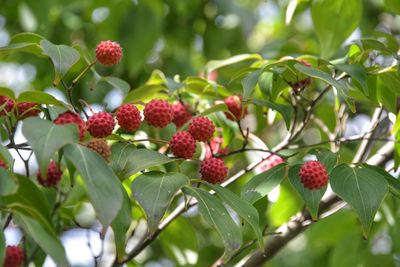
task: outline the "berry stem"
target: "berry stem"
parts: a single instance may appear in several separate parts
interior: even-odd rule
[[[89,69],[97,63],[97,60],[96,60],[84,68],[83,71],[72,81],[71,88],[72,89],[87,72]]]

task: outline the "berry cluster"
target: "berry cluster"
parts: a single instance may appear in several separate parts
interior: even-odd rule
[[[311,190],[315,189],[319,189],[327,185],[329,179],[329,175],[324,165],[318,161],[313,160],[315,161],[309,161],[303,164],[300,169],[299,172],[300,181],[303,183],[304,187]]]
[[[16,246],[7,246],[6,248],[5,255],[4,266],[7,267],[18,267],[22,266],[24,259],[24,253],[22,249],[20,247]]]
[[[32,102],[17,102],[17,103],[12,99],[6,96],[0,96],[0,116],[4,116],[15,115],[16,118],[22,120],[29,117],[33,117],[38,115],[41,111],[40,106],[38,103]]]

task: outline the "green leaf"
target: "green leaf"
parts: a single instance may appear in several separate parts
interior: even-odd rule
[[[238,225],[235,224],[228,212],[218,198],[212,195],[207,191],[200,188],[185,187],[181,190],[186,194],[191,195],[197,199],[199,207],[199,211],[202,216],[210,225],[214,227],[222,238],[225,245],[224,259],[228,259],[230,257],[241,247],[242,241],[242,235],[241,230]]]
[[[392,194],[399,198],[400,198],[400,180],[395,178],[383,169],[377,166],[370,165],[366,164],[363,164],[364,167],[370,169],[374,170],[374,171],[379,173],[381,176],[385,178],[389,186],[389,189]]]
[[[221,60],[212,60],[207,63],[205,67],[205,69],[209,72],[220,68],[238,63],[243,61],[252,60],[260,60],[263,58],[258,54],[240,54],[242,55],[237,55],[227,59]]]
[[[76,126],[71,124],[61,125],[57,125],[49,121],[38,118],[25,118],[22,128],[22,131],[32,148],[37,158],[41,173],[44,175],[47,173],[47,168],[51,158],[54,156],[55,152],[67,144],[72,143],[76,143],[78,140],[78,130]]]
[[[153,84],[155,85],[145,85],[130,91],[123,101],[123,103],[128,103],[132,102],[145,101],[155,98],[155,95],[162,91],[166,91],[166,90],[165,86],[157,84]]]
[[[339,0],[334,1],[330,0],[313,0],[311,7],[311,13],[315,31],[319,40],[322,59],[329,59],[357,27],[359,25],[362,15],[362,0],[356,0],[351,1]]]
[[[319,162],[320,162],[325,166],[329,173],[337,164],[338,162],[338,153],[334,153],[327,149],[326,149],[317,148],[312,150],[311,154],[315,154]]]
[[[44,92],[38,91],[23,91],[18,97],[18,101],[21,102],[36,102],[36,103],[52,105],[61,107],[65,107],[68,106],[64,103],[58,100],[54,97],[51,95]]]
[[[210,188],[214,190],[221,199],[226,203],[242,218],[249,223],[255,233],[259,243],[261,249],[264,245],[263,238],[261,230],[259,226],[259,218],[258,211],[248,202],[242,199],[231,191],[219,185],[216,185],[205,182]]]
[[[181,88],[186,84],[179,82],[178,82],[173,79],[169,78],[167,78],[166,81],[166,85],[168,89],[170,95],[172,95],[175,91],[180,89]]]
[[[117,215],[122,206],[123,198],[120,182],[112,170],[107,164],[107,163],[99,154],[88,148],[77,144],[70,144],[64,147],[64,155],[73,163],[77,170],[81,175],[87,187],[89,198],[95,209],[98,217],[104,227],[110,225]]]
[[[385,90],[386,88],[388,89],[394,93],[398,95],[400,95],[400,76],[397,72],[391,71],[389,72],[384,72],[379,74],[379,78],[384,86]]]
[[[138,172],[154,166],[157,166],[171,162],[175,160],[170,158],[165,155],[153,150],[145,149],[136,149],[134,145],[128,144],[117,143],[112,146],[112,153],[111,166],[119,178],[125,179]]]
[[[151,172],[145,173],[135,178],[131,186],[133,196],[139,203],[146,213],[148,228],[150,233],[154,233],[158,227],[158,223],[160,222],[169,206],[176,192],[184,186],[189,184],[189,180],[187,176],[179,173],[166,173],[155,171]]]
[[[0,96],[7,96],[13,99],[15,99],[15,94],[13,90],[9,88],[5,87],[0,87]]]
[[[10,41],[10,44],[21,43],[34,43],[39,45],[41,40],[45,38],[44,37],[35,33],[29,32],[22,32],[24,33],[20,33],[13,36]]]
[[[80,59],[80,55],[78,51],[71,47],[64,45],[55,45],[47,40],[43,39],[40,43],[41,48],[42,47],[44,54],[49,56],[54,66],[55,70],[55,74],[54,85],[57,85],[64,76],[76,62]]]
[[[373,219],[385,196],[388,191],[388,184],[384,177],[374,170],[363,167],[359,168],[355,167],[353,168],[343,164],[336,167],[331,173],[330,183],[333,191],[341,197],[345,201],[356,210],[362,225],[364,236],[367,237],[372,225]]]
[[[5,259],[5,249],[6,245],[5,240],[4,231],[1,231],[0,236],[0,263],[3,263]],[[4,228],[4,226],[2,222],[1,226],[3,230]]]
[[[304,187],[300,180],[298,173],[301,166],[302,165],[294,165],[296,166],[292,166],[289,170],[289,180],[292,185],[299,194],[304,201],[307,208],[308,209],[313,220],[317,220],[318,219],[318,215],[319,205],[322,198],[325,192],[327,187],[322,188],[317,190],[310,190]]]
[[[130,85],[125,81],[119,78],[111,76],[104,76],[99,80],[107,83],[115,88],[116,88],[122,91],[124,95],[129,93],[130,89]]]
[[[272,168],[255,176],[242,188],[241,197],[248,202],[253,203],[257,201],[265,196],[281,183],[284,178],[286,177],[287,173],[287,164],[280,164]]]
[[[198,115],[199,116],[206,116],[213,113],[220,112],[229,112],[228,108],[227,107],[224,103],[222,103],[213,106],[205,110]]]
[[[245,101],[251,96],[254,91],[259,79],[260,75],[263,73],[264,69],[262,68],[248,74],[242,81],[243,93],[243,100]]]
[[[18,225],[22,227],[26,233],[32,237],[35,241],[54,261],[58,266],[70,266],[66,258],[64,247],[54,232],[50,232],[47,228],[43,227],[39,222],[32,218],[22,213],[18,212],[19,213],[14,213],[14,219]]]
[[[128,195],[124,188],[123,188],[121,184],[121,188],[123,199],[122,206],[115,219],[112,223],[111,226],[113,230],[118,261],[122,260],[126,253],[125,251],[126,245],[126,234],[130,226],[132,220],[131,215],[131,203]]]
[[[369,95],[369,91],[367,83],[367,73],[364,66],[357,64],[338,64],[333,66],[336,66],[334,67],[350,75],[351,76],[353,80],[357,82],[361,88],[364,94],[367,96]]]
[[[349,98],[346,94],[346,88],[345,84],[340,81],[336,80],[327,73],[317,69],[305,66],[302,64],[295,64],[294,67],[299,71],[311,77],[319,79],[329,84],[337,89],[340,97],[344,98],[344,99],[351,110],[353,112],[355,112],[355,108],[354,103],[351,102]]]
[[[0,146],[0,159],[2,159],[6,163],[10,170],[11,169],[12,171],[14,164],[14,159],[7,148],[5,146],[1,145]]]
[[[255,99],[251,101],[256,105],[261,106],[265,106],[274,110],[275,110],[281,114],[285,122],[287,129],[290,127],[291,118],[292,118],[293,109],[291,106],[282,104],[278,104],[270,101],[264,100],[257,100]]]
[[[18,187],[18,186],[15,181],[11,175],[9,171],[5,170],[4,168],[0,168],[0,196],[4,196],[13,194],[17,191]]]
[[[400,15],[400,2],[396,0],[384,0],[384,4],[387,8],[388,11],[396,13],[399,15]]]
[[[3,57],[13,53],[19,52],[23,52],[33,54],[38,56],[42,56],[42,51],[41,47],[37,44],[33,43],[17,43],[15,44],[8,44],[10,45],[4,47],[0,47],[0,57]]]

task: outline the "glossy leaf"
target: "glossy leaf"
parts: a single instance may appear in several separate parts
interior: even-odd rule
[[[40,45],[43,50],[44,54],[49,56],[54,66],[55,70],[55,78],[53,84],[57,85],[64,76],[76,62],[80,59],[80,55],[78,51],[71,47],[64,45],[55,45],[47,40],[43,39],[40,43]]]
[[[8,96],[10,98],[15,99],[15,95],[14,90],[11,89],[7,87],[1,87],[0,85],[0,96]]]
[[[256,100],[252,100],[252,103],[259,106],[265,106],[274,110],[280,113],[282,116],[285,122],[287,128],[291,127],[290,126],[292,116],[293,112],[293,108],[291,106],[282,104],[278,104],[270,101],[264,100],[260,100],[254,99]]]
[[[306,206],[310,213],[313,220],[317,220],[318,219],[318,215],[319,205],[322,198],[325,192],[327,187],[324,187],[320,189],[316,190],[310,190],[304,187],[300,180],[300,178],[298,175],[301,165],[294,165],[296,166],[292,166],[289,170],[289,180],[292,185],[299,194],[304,201]]]
[[[345,201],[356,210],[362,225],[364,236],[367,237],[372,225],[373,220],[376,213],[388,191],[388,184],[384,177],[374,170],[361,167],[359,168],[355,167],[353,168],[343,164],[338,166],[331,172],[330,183],[333,191],[341,197]]]
[[[364,94],[368,96],[369,92],[368,86],[367,83],[367,73],[364,67],[364,66],[356,64],[339,64],[335,65],[335,67],[340,70],[350,75],[354,80],[354,81],[358,83],[362,90]]]
[[[122,260],[125,255],[126,239],[126,234],[130,226],[132,220],[131,215],[131,203],[128,195],[124,188],[123,189],[121,184],[121,190],[123,197],[122,207],[119,211],[115,219],[112,223],[111,226],[113,230],[118,261]]]
[[[14,218],[17,223],[23,228],[26,233],[32,237],[35,241],[54,261],[58,266],[70,266],[67,260],[64,248],[62,244],[54,232],[51,232],[40,224],[39,222],[28,216],[22,213],[14,213]]]
[[[392,194],[399,198],[400,198],[400,181],[399,179],[394,177],[383,169],[377,166],[370,165],[366,164],[363,164],[364,167],[371,169],[376,172],[378,172],[381,176],[385,178],[389,186],[389,189]]]
[[[337,89],[340,96],[345,99],[345,100],[352,112],[356,112],[355,111],[354,103],[351,102],[349,98],[346,94],[346,85],[340,81],[336,80],[327,73],[315,68],[307,67],[301,64],[295,64],[294,67],[299,71],[311,77],[319,79],[329,84]]]
[[[111,76],[104,76],[99,80],[107,83],[115,88],[119,89],[120,91],[124,93],[124,95],[129,93],[130,89],[130,85],[125,81],[119,78]]]
[[[243,94],[243,100],[245,101],[249,98],[250,98],[254,91],[259,79],[260,75],[263,73],[264,69],[259,69],[250,73],[242,80]]]
[[[50,160],[58,150],[67,144],[74,143],[78,142],[78,130],[76,126],[71,124],[61,125],[57,125],[49,121],[38,118],[29,118],[25,119],[22,127],[22,131],[28,142],[31,146],[37,158],[41,172],[44,176],[47,172],[47,167],[50,162]]]
[[[215,191],[220,198],[227,204],[244,220],[249,223],[256,235],[260,248],[262,248],[264,244],[263,243],[263,238],[261,230],[259,224],[259,218],[258,211],[248,202],[242,199],[231,191],[219,185],[214,184],[206,183],[211,189]]]
[[[340,46],[350,35],[357,27],[360,22],[362,13],[362,0],[356,0],[350,1],[342,0],[316,0],[312,2],[311,9],[311,15],[314,26],[320,45],[321,54],[323,58],[328,59],[333,55]]]
[[[286,177],[287,173],[287,164],[280,164],[272,168],[255,176],[242,188],[241,197],[248,202],[253,203],[257,201],[265,196],[281,183],[284,178]]]
[[[131,186],[133,196],[139,203],[146,213],[148,228],[150,233],[154,233],[157,228],[159,223],[163,217],[173,198],[176,192],[185,185],[189,185],[189,181],[188,177],[180,173],[166,173],[153,171],[151,172],[145,173],[135,178]]]
[[[112,146],[112,155],[111,166],[119,178],[125,179],[138,172],[154,166],[158,166],[176,160],[170,158],[165,155],[153,150],[145,149],[136,149],[133,145],[127,144],[117,143]]]
[[[153,85],[145,85],[141,87],[134,89],[131,91],[129,93],[125,98],[122,103],[128,103],[132,102],[145,101],[155,98],[155,95],[162,91],[166,91],[166,88],[162,85],[157,84]]]
[[[10,172],[2,168],[0,168],[0,196],[4,196],[14,194],[17,190],[18,186],[16,182],[11,175]]]
[[[228,212],[219,199],[203,189],[200,188],[184,187],[183,192],[196,198],[198,202],[199,208],[200,213],[207,223],[214,227],[222,238],[224,242],[225,246],[225,250],[224,257],[226,259],[230,257],[241,247],[242,241],[242,235],[241,230],[238,225],[235,224]]]
[[[205,110],[198,115],[201,116],[206,116],[213,113],[218,112],[227,112],[229,111],[226,105],[222,103],[220,104],[214,105],[211,107]]]
[[[114,220],[122,206],[123,198],[120,182],[112,170],[107,164],[107,163],[99,154],[88,148],[77,144],[70,144],[64,147],[64,154],[67,158],[76,168],[82,177],[87,187],[89,198],[93,206],[102,225],[106,227]]]
[[[212,60],[207,63],[205,67],[205,69],[209,72],[220,68],[238,63],[243,61],[252,60],[258,60],[262,59],[260,55],[256,54],[243,54],[241,55],[237,55],[227,59],[223,60]]]
[[[36,102],[36,103],[52,105],[62,107],[66,107],[66,104],[58,100],[53,96],[44,92],[38,91],[23,91],[18,97],[18,101],[21,102]]]

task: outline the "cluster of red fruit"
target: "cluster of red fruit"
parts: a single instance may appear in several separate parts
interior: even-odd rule
[[[9,116],[14,115],[19,119],[24,119],[31,116],[37,116],[41,111],[39,104],[32,102],[19,102],[17,103],[12,99],[6,96],[0,96],[0,116]]]
[[[16,246],[7,246],[6,248],[5,255],[4,266],[7,267],[21,267],[24,260],[24,253],[22,249],[20,247]]]

